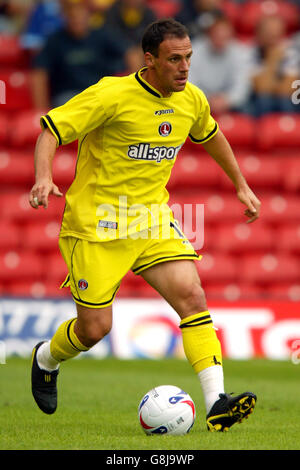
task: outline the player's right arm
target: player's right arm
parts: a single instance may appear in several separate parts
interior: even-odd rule
[[[107,119],[113,115],[116,106],[115,101],[110,97],[114,95],[117,84],[111,93],[109,85],[113,82],[115,83],[116,77],[109,77],[91,86],[68,101],[64,105],[50,110],[48,114],[41,117],[41,125],[43,130],[37,141],[35,151],[35,177],[36,181],[30,193],[29,200],[32,207],[37,209],[40,204],[47,209],[49,195],[62,196],[62,194],[52,180],[52,163],[57,146],[65,145],[74,141],[87,134],[101,125]],[[108,88],[108,92],[104,91]]]
[[[38,137],[35,149],[34,161],[35,169],[35,183],[30,192],[29,197],[29,202],[32,207],[37,209],[40,204],[46,209],[48,206],[48,199],[50,194],[60,197],[63,195],[58,188],[53,182],[52,177],[52,162],[56,151],[57,141],[55,137],[49,129],[45,128]]]

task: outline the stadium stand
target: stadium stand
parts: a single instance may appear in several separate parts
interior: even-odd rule
[[[1,79],[5,82],[6,86],[6,109],[10,111],[14,111],[27,110],[31,109],[33,105],[32,100],[30,81],[30,71],[21,69],[18,67],[5,70],[1,70]]]
[[[246,224],[242,206],[237,199],[231,182],[201,147],[187,141],[179,154],[169,183],[170,203],[186,234],[193,235],[196,228],[203,230],[203,247],[196,250],[204,256],[197,266],[208,298],[226,300],[261,299],[300,300],[300,222],[299,201],[300,179],[300,113],[275,113],[256,118],[249,114],[227,113],[216,118],[232,146],[246,179],[262,201],[262,218],[253,224]],[[64,207],[64,198],[50,197],[48,210],[32,210],[28,203],[28,194],[34,179],[33,156],[34,146],[40,130],[39,118],[46,111],[33,108],[30,89],[30,69],[18,36],[0,32],[0,79],[6,84],[6,103],[0,102],[0,292],[1,296],[46,297],[70,297],[68,289],[58,289],[66,274],[66,267],[58,249],[57,238]],[[259,17],[279,12],[286,20],[289,33],[299,30],[299,11],[294,2],[268,0],[236,2],[226,0],[223,4],[224,10],[234,23],[238,35],[251,40]],[[64,194],[74,178],[76,162],[76,143],[58,149],[54,162],[54,179]],[[157,297],[158,295],[142,278],[130,272],[125,276],[118,294],[122,297]],[[180,2],[173,0],[160,1],[149,0],[148,5],[153,8],[157,16],[174,15],[178,12]],[[204,225],[198,227],[196,218],[202,214],[204,209]]]
[[[19,38],[17,35],[2,33],[0,36],[0,61],[1,67],[20,67],[20,65],[26,66],[26,60],[22,48],[20,44]]]
[[[299,27],[299,14],[297,6],[291,2],[283,0],[261,0],[263,1],[256,0],[244,1],[240,8],[238,19],[236,23],[239,33],[244,35],[251,36],[254,32],[259,19],[263,16],[279,15],[286,21],[288,32],[295,32]]]

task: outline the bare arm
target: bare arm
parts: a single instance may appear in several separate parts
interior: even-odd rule
[[[55,154],[57,141],[51,132],[47,129],[44,129],[37,140],[34,157],[35,173],[35,183],[30,192],[29,197],[29,202],[32,207],[37,209],[40,204],[46,209],[48,206],[48,198],[50,194],[60,197],[63,195],[52,181],[52,162]]]
[[[43,109],[43,108],[47,109],[50,107],[49,94],[49,84],[48,75],[46,70],[39,68],[41,69],[34,69],[31,74],[31,91],[33,99],[34,106],[37,108]]]
[[[245,215],[249,218],[248,223],[255,221],[259,216],[261,203],[249,187],[238,165],[237,161],[229,144],[223,133],[219,130],[215,136],[203,145],[205,149],[221,167],[231,180],[236,188],[238,198],[242,203],[246,205]]]

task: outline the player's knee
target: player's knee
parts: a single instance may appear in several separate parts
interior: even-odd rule
[[[90,322],[87,324],[80,325],[77,332],[78,338],[85,346],[90,348],[96,344],[107,335],[110,331],[112,326],[110,320],[102,320],[98,321]]]
[[[111,324],[102,322],[96,326],[88,331],[88,336],[87,340],[88,340],[91,346],[94,345],[104,338],[110,331],[111,329]]]
[[[207,310],[207,306],[205,293],[200,281],[192,283],[187,287],[182,300],[182,312],[186,315],[192,315],[199,312]]]

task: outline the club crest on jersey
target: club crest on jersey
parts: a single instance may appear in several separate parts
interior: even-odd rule
[[[86,290],[88,287],[88,282],[84,279],[80,279],[78,282],[78,286],[80,290]]]
[[[159,134],[164,137],[168,136],[171,133],[172,129],[172,125],[168,122],[164,122],[160,124],[159,129]]]

